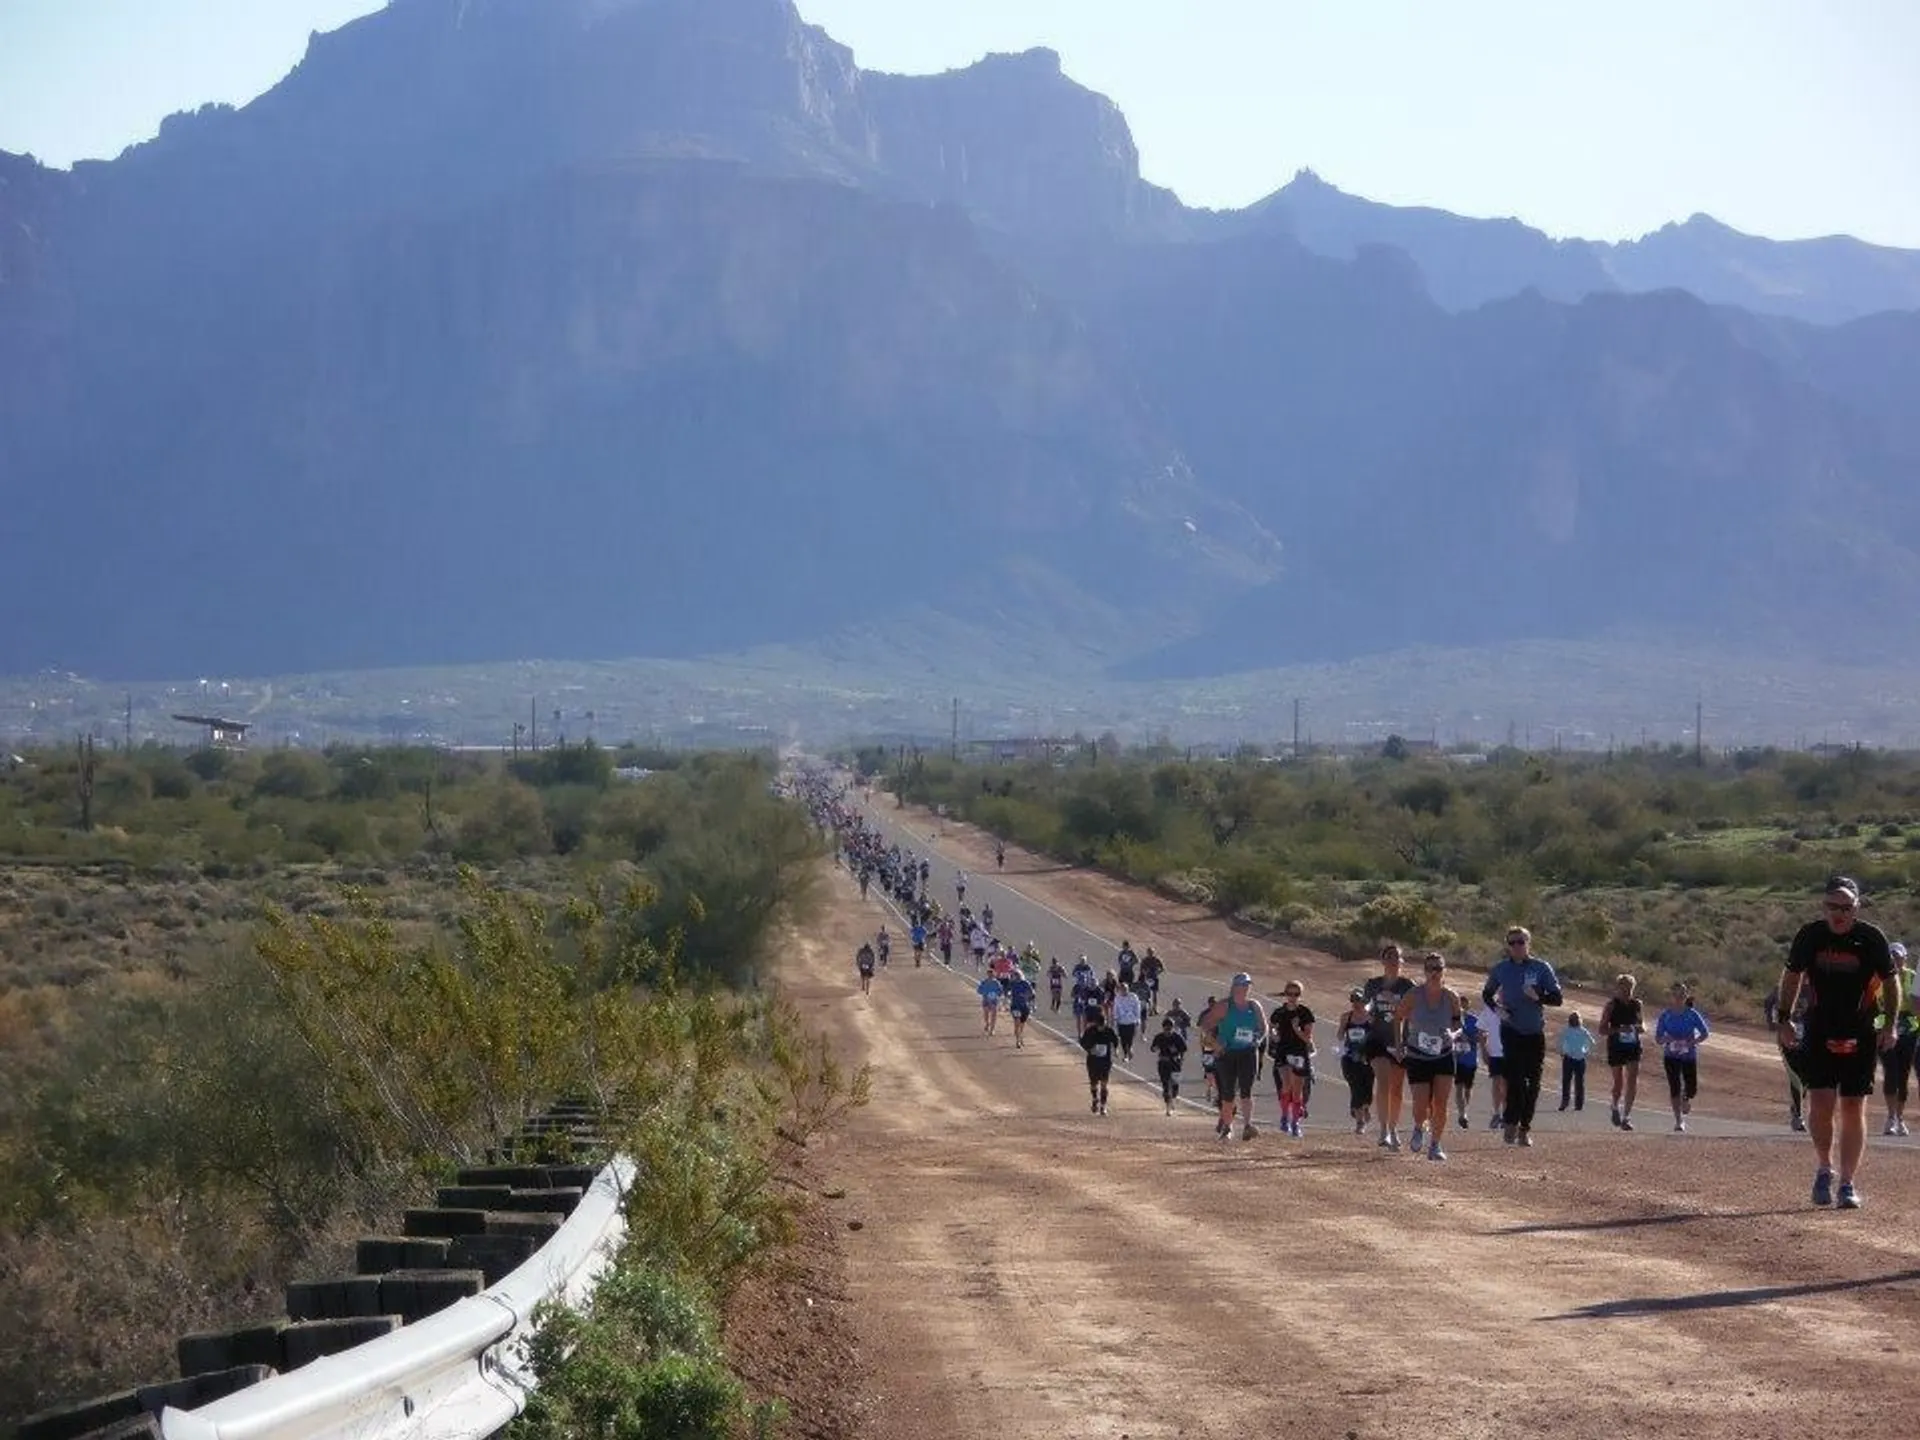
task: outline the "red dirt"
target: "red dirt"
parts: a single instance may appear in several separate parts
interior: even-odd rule
[[[856,1359],[827,1354],[807,1367],[860,1391],[857,1428],[842,1432],[885,1440],[1082,1436],[1491,1437],[1527,1433],[1596,1440],[1632,1433],[1798,1440],[1813,1425],[1901,1427],[1910,1410],[1903,1353],[1920,1317],[1920,1155],[1903,1145],[1874,1146],[1861,1179],[1870,1208],[1850,1215],[1807,1206],[1812,1158],[1804,1137],[1552,1133],[1536,1151],[1509,1149],[1484,1132],[1457,1136],[1448,1165],[1386,1155],[1329,1121],[1297,1142],[1271,1135],[1222,1145],[1204,1115],[1163,1115],[1157,1094],[1120,1082],[1107,1117],[1090,1116],[1080,1058],[1054,1038],[982,1037],[974,997],[945,970],[894,966],[861,998],[849,958],[879,914],[835,871],[828,913],[788,958],[782,986],[849,1059],[873,1065],[876,1099],[815,1157],[848,1197],[832,1204],[841,1228]],[[1006,880],[1082,923],[1262,972],[1354,973],[1329,957],[1287,953],[1126,885],[1010,852]],[[1752,1057],[1726,1054],[1705,1113],[1778,1119],[1778,1070],[1755,1031]],[[991,853],[948,824],[938,846],[987,874]],[[1646,1129],[1659,1126],[1660,1097],[1648,1095]]]

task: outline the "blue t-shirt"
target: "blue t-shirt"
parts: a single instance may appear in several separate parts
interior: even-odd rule
[[[998,1004],[1002,997],[1002,986],[996,978],[989,976],[980,982],[977,988],[977,993],[983,1004]]]
[[[1710,1031],[1703,1015],[1690,1004],[1685,1010],[1677,1012],[1667,1009],[1662,1011],[1656,1024],[1655,1037],[1666,1057],[1682,1061],[1696,1059],[1699,1043],[1709,1037]]]
[[[1483,999],[1501,1011],[1502,1023],[1521,1035],[1544,1035],[1546,1024],[1544,1009],[1547,1004],[1558,1004],[1561,997],[1560,987],[1552,967],[1544,960],[1530,956],[1523,960],[1504,958],[1493,966],[1483,990]],[[1537,1000],[1528,998],[1523,987],[1532,983],[1541,998]]]
[[[924,926],[916,924],[910,931],[910,943],[913,948],[923,948],[927,938],[927,932]]]
[[[1594,1044],[1593,1033],[1584,1026],[1576,1027],[1570,1025],[1563,1031],[1560,1041],[1560,1051],[1563,1056],[1575,1060],[1585,1060],[1592,1051]]]
[[[1453,1047],[1456,1068],[1467,1070],[1477,1069],[1480,1028],[1477,1016],[1470,1013],[1464,1015],[1462,1025]]]
[[[1008,997],[1011,1008],[1015,1010],[1026,1010],[1031,1008],[1035,993],[1033,985],[1022,976],[1013,980],[1008,988]]]

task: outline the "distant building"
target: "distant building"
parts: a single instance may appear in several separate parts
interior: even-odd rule
[[[175,714],[170,717],[177,722],[203,728],[206,732],[205,742],[209,747],[235,749],[245,747],[247,731],[252,727],[249,723],[211,716]]]

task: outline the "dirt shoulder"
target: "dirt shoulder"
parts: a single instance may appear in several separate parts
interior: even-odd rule
[[[1647,1430],[1701,1438],[1798,1436],[1821,1416],[1897,1426],[1907,1409],[1903,1353],[1920,1315],[1920,1259],[1906,1239],[1920,1220],[1920,1155],[1876,1148],[1863,1179],[1870,1208],[1848,1215],[1807,1206],[1811,1151],[1802,1139],[1560,1133],[1532,1152],[1465,1135],[1446,1165],[1384,1153],[1325,1117],[1303,1139],[1218,1143],[1204,1115],[1163,1112],[1158,1096],[1134,1084],[1115,1086],[1108,1116],[1091,1115],[1080,1056],[1053,1038],[986,1037],[968,985],[945,970],[895,964],[861,997],[850,956],[880,915],[835,871],[823,921],[786,959],[781,985],[849,1060],[873,1065],[875,1102],[821,1148],[820,1171],[848,1195],[835,1203],[855,1355],[840,1364],[861,1392],[855,1434],[886,1440],[1027,1436],[1499,1436],[1533,1432],[1585,1440]],[[1187,924],[1175,907],[1010,853],[1007,879],[1094,928],[1186,945],[1259,944],[1212,921]],[[949,826],[940,843],[992,864]]]

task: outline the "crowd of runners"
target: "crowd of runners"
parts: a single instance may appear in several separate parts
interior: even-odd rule
[[[950,968],[956,941],[977,972],[984,1035],[995,1035],[1004,1013],[1019,1048],[1043,983],[1051,1015],[1070,1007],[1073,1035],[1084,1054],[1091,1113],[1106,1114],[1114,1065],[1151,1057],[1166,1114],[1174,1114],[1189,1056],[1197,1051],[1204,1096],[1220,1140],[1256,1136],[1255,1096],[1270,1073],[1280,1134],[1302,1138],[1324,1045],[1337,1061],[1353,1135],[1372,1134],[1378,1148],[1445,1162],[1447,1130],[1473,1127],[1472,1099],[1484,1071],[1488,1125],[1508,1145],[1530,1149],[1550,1051],[1558,1060],[1559,1110],[1585,1110],[1588,1061],[1605,1063],[1611,1125],[1633,1131],[1643,1058],[1657,1050],[1674,1132],[1685,1133],[1700,1089],[1700,1055],[1713,1033],[1689,986],[1673,984],[1656,1010],[1632,973],[1620,973],[1591,1021],[1569,1005],[1552,965],[1533,953],[1531,932],[1516,924],[1477,992],[1452,986],[1445,954],[1426,950],[1411,975],[1399,944],[1381,946],[1378,973],[1347,993],[1345,1007],[1321,1021],[1296,980],[1287,982],[1271,1011],[1253,995],[1251,975],[1238,973],[1192,1015],[1177,996],[1160,1012],[1164,959],[1124,940],[1104,970],[1083,953],[1069,966],[1029,941],[1017,949],[995,935],[992,905],[969,906],[966,874],[956,873],[952,911],[930,892],[931,864],[883,836],[831,781],[816,777],[805,796],[864,895],[877,883],[907,917],[916,965],[930,942]],[[1858,916],[1860,886],[1836,875],[1823,887],[1822,916],[1798,930],[1764,1016],[1780,1047],[1793,1130],[1808,1132],[1817,1153],[1812,1203],[1856,1210],[1863,1202],[1855,1180],[1865,1149],[1867,1101],[1878,1080],[1885,1106],[1884,1135],[1903,1137],[1920,1036],[1907,949]],[[855,956],[862,992],[887,963],[891,937],[884,926]]]

